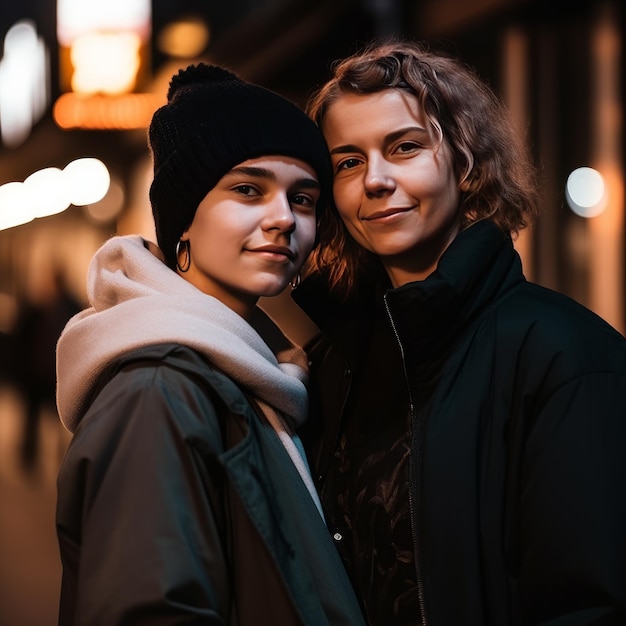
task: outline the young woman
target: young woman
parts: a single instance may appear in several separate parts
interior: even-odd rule
[[[362,625],[360,609],[328,533],[298,437],[293,434],[307,412],[306,359],[256,306],[259,297],[278,295],[296,276],[316,237],[316,211],[331,191],[328,153],[318,128],[300,109],[277,94],[245,82],[223,68],[201,64],[179,72],[171,82],[167,103],[155,113],[148,133],[155,167],[150,193],[159,247],[137,236],[112,237],[95,255],[87,278],[91,307],[69,321],[58,343],[58,409],[64,425],[74,433],[58,478],[57,530],[64,569],[59,624],[111,625],[115,624]]]
[[[535,216],[537,203],[532,166],[493,93],[464,64],[411,43],[393,42],[371,47],[338,64],[330,81],[311,99],[310,112],[323,131],[333,163],[335,209],[323,213],[311,273],[293,296],[323,332],[310,346],[312,417],[302,432],[328,521],[370,625],[497,626],[520,624],[626,624],[626,454],[626,343],[621,335],[594,314],[568,298],[526,281],[511,238]]]

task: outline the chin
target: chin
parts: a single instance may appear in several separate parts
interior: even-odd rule
[[[286,281],[261,289],[259,289],[259,297],[273,297],[277,296],[285,290],[288,285],[288,281]]]

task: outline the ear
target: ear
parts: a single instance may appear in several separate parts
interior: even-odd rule
[[[465,192],[466,192],[470,191],[471,185],[471,181],[467,178],[460,182],[459,187],[460,191]]]

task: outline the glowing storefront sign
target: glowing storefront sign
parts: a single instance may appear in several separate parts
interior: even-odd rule
[[[61,95],[53,109],[53,117],[61,128],[129,129],[146,126],[152,113],[162,103],[147,94],[138,93],[149,74],[149,47],[151,32],[151,0],[107,0],[103,2],[88,0],[57,0],[57,32],[59,44]]]

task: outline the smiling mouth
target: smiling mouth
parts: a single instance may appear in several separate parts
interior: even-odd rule
[[[386,219],[396,215],[408,212],[413,210],[413,207],[395,207],[382,210],[375,212],[368,216],[363,218],[364,221],[378,221]]]
[[[254,249],[250,249],[250,252],[259,253],[264,255],[270,258],[283,259],[287,259],[293,261],[296,257],[295,253],[289,248],[281,246],[276,246],[272,245],[270,246],[266,246]]]

